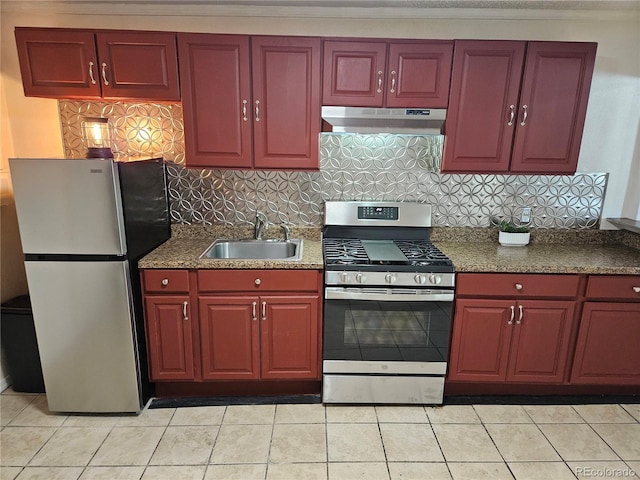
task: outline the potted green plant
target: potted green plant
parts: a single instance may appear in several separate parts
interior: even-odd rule
[[[504,246],[524,246],[528,244],[530,240],[530,233],[528,225],[517,225],[510,221],[503,219],[499,225],[499,243]]]

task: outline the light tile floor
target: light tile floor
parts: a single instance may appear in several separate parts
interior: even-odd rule
[[[553,406],[450,405],[439,407],[280,405],[175,408],[146,410],[139,416],[60,415],[49,413],[44,395],[19,394],[8,389],[0,397],[0,480],[283,480],[290,479],[301,480],[446,480],[553,480],[597,478],[640,479],[640,404]]]

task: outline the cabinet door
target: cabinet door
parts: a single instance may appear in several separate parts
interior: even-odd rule
[[[319,169],[320,108],[320,38],[282,37],[252,37],[253,110],[254,126],[254,168],[259,169]]]
[[[116,31],[118,32],[100,32],[96,34],[100,74],[102,85],[102,96],[106,99],[119,99],[128,98],[164,101],[180,101],[178,74],[176,39],[175,33],[131,32]]]
[[[507,381],[545,383],[558,383],[563,382],[568,359],[569,339],[572,328],[575,303],[570,301],[523,301],[518,302],[507,375]]]
[[[219,297],[199,297],[202,375],[204,380],[243,379],[257,379],[260,375],[258,304],[258,297],[242,296],[224,296]]]
[[[517,113],[518,98],[525,46],[525,42],[505,41],[456,41],[454,54],[449,107],[447,114],[446,131],[442,172],[508,172],[510,157]]]
[[[456,302],[448,378],[449,380],[495,382],[502,382],[506,379],[507,366],[513,323],[509,324],[512,317],[514,302],[503,300],[467,300],[463,299]]]
[[[243,168],[252,168],[252,108],[249,63],[249,40],[248,36],[196,34],[178,34],[178,42],[181,78],[181,89],[185,131],[186,165],[194,167]]]
[[[571,174],[576,171],[595,58],[596,44],[592,43],[528,42],[511,167],[511,172],[566,174]]]
[[[607,303],[585,302],[579,330],[571,378],[571,383],[586,384],[640,385],[640,309],[640,303]]]
[[[82,30],[16,28],[15,35],[25,96],[57,98],[99,98],[101,93],[99,79],[99,72],[93,32]]]
[[[261,296],[261,338],[262,378],[269,379],[319,379],[319,357],[318,308],[319,296]]]
[[[150,377],[151,381],[174,380],[194,380],[194,362],[192,336],[191,311],[188,296],[145,296],[145,303],[148,353],[150,368]]]
[[[418,43],[390,43],[389,48],[389,54],[386,87],[386,98],[385,107],[405,107],[446,108],[448,104],[453,50],[453,44],[449,42],[422,42]]]
[[[325,41],[323,46],[324,58],[323,68],[322,105],[345,106],[382,107],[384,98],[387,42],[365,42]]]

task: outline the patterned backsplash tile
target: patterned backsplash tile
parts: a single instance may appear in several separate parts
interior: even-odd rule
[[[84,117],[100,116],[109,118],[114,130],[114,153],[121,155],[162,155],[167,161],[172,221],[184,224],[237,224],[253,222],[256,210],[266,213],[270,222],[309,226],[322,225],[323,205],[325,200],[377,200],[426,202],[433,205],[433,223],[438,226],[483,227],[490,225],[490,216],[501,218],[519,218],[522,207],[531,207],[533,227],[541,228],[581,229],[598,227],[607,184],[607,173],[581,173],[571,176],[549,175],[511,175],[439,174],[443,140],[441,136],[322,134],[320,144],[320,171],[313,172],[188,169],[184,167],[184,133],[181,104],[60,101],[59,106],[65,152],[69,157],[84,157],[86,150],[82,142],[81,128]]]

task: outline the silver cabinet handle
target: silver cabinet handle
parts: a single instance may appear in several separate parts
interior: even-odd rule
[[[103,82],[105,86],[109,85],[109,82],[106,77],[106,72],[107,64],[103,62],[102,65],[101,72],[103,80]]]
[[[183,303],[183,309],[182,307],[183,313],[183,319],[184,321],[188,320],[187,310],[188,304],[187,300],[186,302],[185,300]]]
[[[169,280],[167,278],[163,278],[165,279],[162,279],[161,283],[163,286],[167,286],[169,284]]]
[[[508,322],[509,325],[512,325],[515,317],[515,306],[512,305],[510,308],[511,310],[510,320]]]
[[[242,103],[243,105],[242,109],[243,117],[243,121],[248,121],[247,112],[247,100],[243,100]]]
[[[521,126],[525,126],[528,115],[528,107],[527,105],[523,105],[522,110],[523,108],[523,116],[522,121],[520,124]]]
[[[260,115],[259,106],[260,102],[261,101],[257,100],[255,102],[255,121],[258,122],[260,121]]]
[[[397,72],[396,71],[392,71],[391,74],[392,78],[391,85],[390,93],[395,93],[396,77]]]
[[[93,71],[94,64],[91,60],[89,63],[89,73],[90,79],[92,84],[96,84],[96,82]]]
[[[521,291],[523,290],[523,285],[519,283],[516,283],[514,286],[516,290]]]
[[[522,321],[523,317],[523,309],[522,305],[520,305],[518,306],[519,310],[519,317],[517,321],[516,322],[517,325],[520,325]]]
[[[263,321],[266,320],[266,307],[267,303],[263,301],[261,305],[262,309],[262,319]]]
[[[640,294],[640,286],[633,286],[632,288],[635,293]]]
[[[255,321],[257,320],[257,302],[252,302],[252,320]]]
[[[508,124],[507,125],[512,127],[515,116],[515,104],[514,106],[513,104],[509,106],[510,112],[509,116],[510,115]]]
[[[254,280],[254,284],[257,286],[259,286],[261,283],[261,279],[258,278]]]
[[[377,93],[382,93],[382,76],[383,72],[381,70],[377,72],[378,78],[378,84]]]

